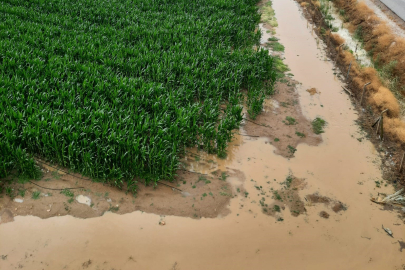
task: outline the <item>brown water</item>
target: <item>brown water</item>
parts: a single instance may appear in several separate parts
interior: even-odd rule
[[[307,117],[312,119],[319,115],[328,122],[321,145],[314,147],[300,144],[294,158],[289,160],[273,153],[274,149],[265,139],[251,140],[247,137],[240,137],[234,142],[227,161],[218,161],[219,168],[237,169],[245,174],[244,188],[249,192],[250,199],[240,196],[231,200],[230,207],[231,213],[223,218],[199,220],[172,216],[163,217],[167,225],[159,226],[160,216],[138,212],[122,215],[108,213],[99,218],[79,219],[68,216],[51,218],[44,220],[32,216],[16,217],[14,221],[0,226],[0,255],[7,255],[6,259],[0,259],[0,269],[13,269],[21,266],[25,269],[400,269],[405,260],[398,241],[405,238],[404,226],[395,215],[370,202],[370,195],[379,192],[393,193],[391,187],[375,188],[374,181],[382,179],[378,167],[380,161],[372,144],[366,140],[359,142],[356,138],[360,137],[354,121],[357,117],[347,96],[342,93],[340,84],[333,74],[331,62],[325,61],[324,55],[299,11],[298,5],[292,0],[272,0],[278,21],[277,35],[285,46],[285,60],[295,77],[303,85],[299,87],[301,105]],[[278,189],[289,173],[304,179],[308,186],[300,192],[301,197],[314,192],[342,202],[347,206],[347,210],[336,214],[324,204],[306,204],[307,213],[294,218],[289,211],[282,211],[283,221],[264,215],[258,202],[262,196],[254,185],[263,186],[267,191],[271,188]],[[389,238],[381,228],[382,224],[392,230],[395,238]],[[304,90],[315,87],[321,93],[312,96]],[[210,171],[214,168],[196,166],[192,169],[204,172]],[[322,219],[319,214],[323,209],[330,214],[329,219]]]

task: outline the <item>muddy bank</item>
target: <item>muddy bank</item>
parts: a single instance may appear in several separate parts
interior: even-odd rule
[[[302,143],[315,146],[322,142],[322,136],[314,133],[311,121],[305,117],[302,113],[295,81],[286,77],[279,81],[275,87],[275,93],[270,99],[266,100],[263,112],[253,121],[247,121],[243,127],[248,135],[263,137],[269,138],[268,144],[276,147],[275,153],[283,156],[289,158],[293,157],[298,145]],[[319,94],[315,89],[315,94]],[[311,93],[306,94],[311,96]]]
[[[119,214],[129,213],[135,211],[139,211],[161,215],[172,215],[196,218],[207,217],[211,218],[228,215],[229,211],[227,207],[231,198],[237,195],[236,189],[240,187],[233,188],[227,179],[233,179],[242,185],[244,178],[244,174],[236,170],[225,171],[218,174],[202,174],[179,170],[177,180],[172,183],[162,181],[155,187],[139,184],[138,191],[135,195],[119,189],[66,174],[61,171],[50,171],[44,174],[43,180],[30,183],[20,184],[15,181],[7,187],[14,189],[11,196],[4,195],[0,200],[0,213],[1,219],[0,224],[12,221],[14,216],[20,216],[31,215],[43,218],[68,215],[81,218],[99,217],[109,211]]]

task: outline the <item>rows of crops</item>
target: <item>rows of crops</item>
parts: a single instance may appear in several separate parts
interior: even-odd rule
[[[17,169],[22,173],[33,176],[35,169],[31,156],[37,156],[56,163],[93,178],[107,180],[120,187],[126,181],[133,187],[135,176],[151,181],[162,179],[172,179],[186,147],[198,146],[209,152],[225,155],[227,143],[232,139],[232,130],[238,127],[242,119],[242,105],[247,104],[249,114],[254,117],[261,111],[264,98],[274,83],[273,60],[266,51],[251,49],[259,43],[260,35],[255,29],[260,19],[254,0],[35,0],[0,0],[0,177],[5,177],[10,170]]]

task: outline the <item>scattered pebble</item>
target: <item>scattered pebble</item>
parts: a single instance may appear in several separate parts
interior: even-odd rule
[[[24,200],[19,198],[16,198],[12,201],[19,203],[23,203]]]
[[[159,225],[164,226],[166,224],[165,221],[161,221],[160,220]]]

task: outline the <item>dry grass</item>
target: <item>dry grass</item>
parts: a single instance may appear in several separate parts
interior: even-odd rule
[[[331,40],[335,45],[339,46],[345,42],[345,41],[340,35],[333,33],[330,36]]]
[[[388,109],[388,116],[392,118],[396,118],[398,117],[400,112],[400,108],[397,100],[390,90],[382,86],[381,86],[376,93],[373,93],[370,97],[370,104],[371,104],[376,107],[378,111],[382,111],[383,110]]]
[[[368,7],[366,3],[362,2],[359,2],[355,8],[355,12],[356,16],[359,21],[368,20],[371,16],[375,15],[374,14],[373,10]]]
[[[395,141],[401,142],[405,142],[405,123],[401,120],[398,118],[388,118],[384,120],[384,125],[385,131],[390,138]]]

